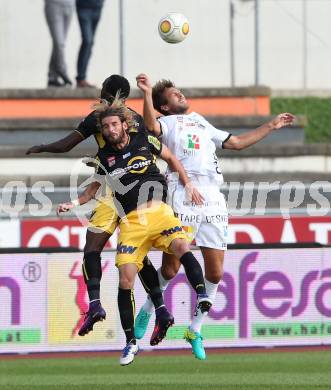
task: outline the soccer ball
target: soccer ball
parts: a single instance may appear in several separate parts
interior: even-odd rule
[[[188,21],[185,16],[179,13],[169,13],[160,19],[158,27],[159,34],[163,40],[169,43],[178,43],[184,40],[187,36],[189,32],[189,25]]]

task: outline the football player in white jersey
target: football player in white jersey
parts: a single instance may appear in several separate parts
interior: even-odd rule
[[[189,105],[183,93],[169,80],[162,80],[156,83],[153,89],[149,77],[141,73],[137,78],[137,84],[144,94],[144,118],[146,127],[158,137],[162,137],[162,141],[176,156],[181,162],[190,178],[204,198],[204,206],[198,206],[186,199],[185,190],[178,180],[168,175],[170,195],[170,201],[175,212],[201,250],[205,265],[205,277],[206,291],[210,299],[214,301],[223,272],[224,253],[227,247],[227,236],[228,216],[226,202],[223,195],[219,189],[223,179],[216,154],[216,148],[239,150],[244,149],[258,142],[273,131],[282,127],[291,125],[295,117],[289,113],[283,113],[254,130],[235,136],[225,131],[216,129],[205,119],[200,115],[194,112],[189,113]],[[191,344],[193,354],[203,361],[206,357],[202,342],[201,329],[203,319],[207,314],[197,311],[190,326],[185,333],[184,338]],[[158,271],[161,289],[165,290],[168,283],[176,274],[180,266],[178,259],[165,254],[167,260]],[[143,337],[151,314],[154,306],[148,298],[137,316],[135,328],[138,338]],[[154,108],[162,114],[160,118],[156,118]]]

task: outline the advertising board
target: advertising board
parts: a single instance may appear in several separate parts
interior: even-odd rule
[[[331,248],[229,250],[226,255],[224,278],[218,289],[215,301],[203,326],[202,333],[206,347],[221,347],[308,345],[331,344]],[[114,264],[115,252],[109,251],[102,254],[103,277],[101,284],[102,303],[108,314],[105,321],[95,324],[93,332],[83,337],[76,335],[84,317],[80,314],[88,309],[88,299],[81,269],[82,253],[24,254],[0,255],[0,312],[0,352],[106,350],[121,350],[126,342],[121,327],[117,307],[118,273]],[[166,305],[175,316],[175,325],[169,329],[167,337],[157,348],[190,348],[183,338],[183,334],[194,313],[195,294],[188,284],[183,268],[170,283],[164,295]],[[140,308],[147,296],[138,278],[135,285],[136,309]],[[152,349],[149,343],[154,321],[152,317],[147,333],[138,344],[143,349]],[[160,267],[162,255],[159,251],[151,251],[148,256],[156,267]],[[200,251],[194,251],[195,255],[203,265]]]

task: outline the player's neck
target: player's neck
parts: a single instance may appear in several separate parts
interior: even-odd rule
[[[165,115],[187,115],[189,111],[189,109],[184,109],[186,110],[181,110],[173,112],[167,112],[169,113]]]
[[[123,149],[129,144],[130,140],[130,136],[126,133],[125,134],[122,141],[119,143],[115,145],[113,145],[113,148],[117,150],[121,150]]]

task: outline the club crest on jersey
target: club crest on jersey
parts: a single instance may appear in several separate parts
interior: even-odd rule
[[[189,134],[187,135],[188,139],[188,146],[187,144],[188,149],[200,149],[200,145],[199,136],[195,134]]]
[[[107,162],[109,167],[113,166],[115,164],[115,160],[116,160],[115,156],[111,156],[107,158]]]

